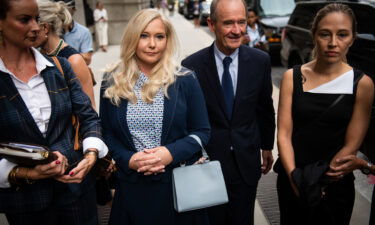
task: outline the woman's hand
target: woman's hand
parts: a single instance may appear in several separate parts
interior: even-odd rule
[[[292,172],[296,169],[294,166],[293,168],[289,170],[289,172],[287,171],[289,182],[294,193],[297,197],[300,197],[300,193],[298,187],[294,181],[292,177]]]
[[[129,168],[130,168],[137,171],[137,172],[141,172],[140,168],[144,168],[142,170],[149,167],[150,168],[154,166],[155,166],[161,162],[161,158],[151,152],[142,151],[134,154],[133,155],[130,159],[129,162]]]
[[[158,156],[161,160],[161,164],[165,165],[165,166],[170,164],[172,162],[173,158],[171,154],[167,148],[163,146],[161,146],[151,149],[146,149],[145,152],[150,153],[152,153]]]
[[[165,167],[170,164],[173,160],[173,158],[171,154],[167,148],[163,146],[161,146],[151,149],[146,149],[145,152],[147,152],[151,154],[154,154],[161,159],[160,163],[155,165],[156,166],[147,169],[147,171],[145,171],[144,175],[148,175],[160,173],[165,172]]]
[[[56,176],[63,175],[65,172],[66,166],[68,163],[66,157],[59,152],[57,151],[52,152],[57,156],[56,160],[48,164],[42,165],[38,165],[36,166],[28,172],[28,179],[35,180],[44,179]]]
[[[294,193],[297,197],[300,197],[300,193],[298,188],[294,181],[290,180],[290,184]]]
[[[83,159],[79,162],[77,166],[70,171],[68,175],[66,175],[55,177],[55,179],[61,182],[66,183],[81,183],[84,178],[88,173],[94,165],[97,159],[97,154],[85,154]]]
[[[333,163],[332,161],[330,165],[330,170],[325,174],[335,180],[341,179],[343,177],[347,174],[366,165],[366,161],[357,157],[354,155],[347,155],[340,158],[335,159]]]
[[[169,151],[166,147],[162,146],[161,146],[151,149],[145,149],[144,151],[140,152],[137,153],[132,156],[129,163],[129,167],[135,170],[137,170],[137,172],[144,173],[144,175],[149,175],[158,173],[165,172],[165,166],[171,163],[173,159],[173,158]]]

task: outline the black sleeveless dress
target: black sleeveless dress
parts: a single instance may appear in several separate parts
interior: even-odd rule
[[[301,66],[297,66],[293,68],[293,92],[292,115],[293,122],[292,143],[294,151],[296,167],[303,168],[307,165],[320,161],[330,162],[337,152],[344,146],[346,131],[352,115],[357,85],[354,81],[360,77],[363,72],[354,69],[354,80],[353,94],[347,94],[333,107],[327,110],[331,105],[341,94],[312,93],[303,91],[302,80]],[[280,212],[281,225],[299,225],[303,224],[336,225],[349,225],[354,201],[354,177],[352,173],[348,174],[339,181],[331,183],[326,190],[326,194],[318,207],[310,207],[306,202],[295,196],[292,190],[287,176],[284,169],[279,169],[278,174],[277,187],[278,191]]]
[[[80,54],[79,52],[70,46],[69,45],[60,50],[57,56],[66,58],[67,59],[72,55],[76,54]]]

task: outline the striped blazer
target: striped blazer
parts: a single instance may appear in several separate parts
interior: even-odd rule
[[[70,164],[79,161],[82,157],[82,151],[73,151],[73,129],[71,119],[72,114],[77,114],[81,124],[80,133],[84,138],[89,137],[96,137],[101,138],[101,130],[100,121],[96,112],[92,107],[89,97],[82,90],[81,85],[71,68],[67,60],[63,58],[59,58],[62,67],[64,72],[64,77],[59,71],[57,67],[48,67],[40,73],[43,78],[48,91],[51,102],[51,115],[46,134],[46,137],[43,136],[14,84],[9,74],[0,71],[0,141],[5,142],[21,142],[37,144],[47,146],[54,151],[59,151],[66,156]],[[55,187],[68,189],[67,198],[61,198],[65,201],[75,200],[70,198],[76,198],[89,188],[93,188],[94,181],[90,174],[81,184],[65,184],[58,182],[53,179],[46,179],[38,181],[33,184],[25,185],[18,190],[14,187],[8,188],[0,188],[0,212],[25,212],[40,210],[47,207],[54,197],[53,192]],[[52,63],[52,59],[48,58]]]

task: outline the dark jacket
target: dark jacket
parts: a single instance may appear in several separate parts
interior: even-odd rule
[[[269,55],[259,50],[243,45],[239,48],[239,63],[237,89],[235,94],[235,98],[232,119],[229,119],[225,111],[225,103],[217,70],[214,53],[214,44],[209,47],[201,50],[183,60],[182,64],[196,73],[205,97],[210,123],[212,128],[210,141],[207,147],[207,151],[210,157],[220,161],[222,165],[224,176],[227,182],[231,182],[231,178],[237,166],[243,178],[248,185],[253,185],[257,183],[261,173],[260,149],[269,150],[273,148],[274,141],[275,123],[272,95],[271,68]],[[231,146],[235,156],[233,161]]]
[[[96,137],[101,138],[101,132],[100,121],[97,114],[91,105],[90,98],[83,92],[77,77],[74,74],[67,60],[63,58],[59,58],[66,79],[62,76],[57,67],[48,67],[41,73],[48,91],[51,102],[51,114],[45,138],[43,136],[14,84],[9,74],[0,72],[0,141],[5,142],[20,142],[37,144],[47,146],[54,151],[59,151],[66,156],[71,165],[81,159],[82,155],[82,151],[73,151],[73,145],[74,141],[73,136],[73,130],[71,118],[73,113],[78,116],[80,123],[80,133],[84,138],[89,137]],[[0,212],[20,212],[35,211],[43,209],[49,206],[54,197],[53,189],[55,184],[61,188],[67,186],[71,193],[72,198],[79,196],[90,188],[93,188],[93,181],[89,175],[81,184],[65,184],[58,182],[53,179],[46,179],[38,181],[31,185],[24,185],[19,191],[14,188],[0,188]],[[70,201],[69,196],[63,200]],[[69,87],[65,79],[70,81]]]
[[[201,140],[204,146],[208,142],[210,129],[205,104],[200,87],[194,75],[190,74],[182,76],[178,76],[177,80],[168,89],[169,98],[165,97],[164,102],[164,110],[162,130],[161,145],[166,147],[170,152],[173,158],[173,162],[167,167],[165,172],[151,177],[154,179],[162,179],[167,181],[171,181],[171,169],[186,161],[193,162],[200,156],[201,147],[195,140],[187,135],[193,134],[197,135]],[[118,107],[112,104],[109,99],[103,96],[105,90],[108,85],[105,80],[102,85],[100,107],[100,114],[103,124],[103,134],[111,154],[119,169],[117,176],[120,180],[126,180],[132,182],[136,182],[138,176],[144,176],[128,167],[130,158],[137,152],[134,145],[127,123],[126,118],[128,101],[123,99]]]

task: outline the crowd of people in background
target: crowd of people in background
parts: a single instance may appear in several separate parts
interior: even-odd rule
[[[90,65],[94,49],[90,30],[72,19],[76,10],[74,1],[24,0],[0,0],[0,142],[26,143],[48,147],[56,157],[51,163],[33,166],[18,164],[0,156],[0,212],[5,214],[10,225],[58,224],[81,225],[97,225],[96,179],[93,167],[110,155],[118,170],[114,173],[115,187],[109,225],[254,225],[254,209],[259,178],[271,171],[274,161],[272,153],[276,128],[275,111],[272,98],[271,62],[264,30],[258,22],[257,11],[247,8],[244,0],[213,0],[207,22],[215,37],[213,44],[179,61],[177,33],[169,20],[159,9],[142,9],[133,15],[126,27],[121,42],[120,62],[104,75],[100,90],[100,115],[96,111],[93,87],[95,83]],[[319,10],[312,25],[311,32],[314,42],[313,59],[309,62],[286,71],[281,82],[277,121],[277,140],[279,157],[274,166],[277,177],[277,186],[281,225],[307,224],[338,225],[349,225],[354,204],[354,170],[360,169],[366,174],[375,174],[375,165],[356,156],[368,129],[374,97],[374,83],[369,76],[348,64],[346,55],[357,34],[357,23],[353,11],[345,4],[331,3]],[[182,164],[191,165],[200,160],[202,142],[211,160],[220,160],[229,200],[226,204],[180,213],[174,209],[172,170]],[[108,52],[108,14],[102,2],[98,1],[92,15],[95,26],[95,38],[101,51]],[[156,1],[156,8],[162,8],[175,2]],[[371,209],[370,225],[375,221],[374,200]],[[199,4],[197,0],[194,15],[199,17]],[[114,167],[106,165],[106,169],[112,173]],[[76,142],[77,131],[81,140]]]

